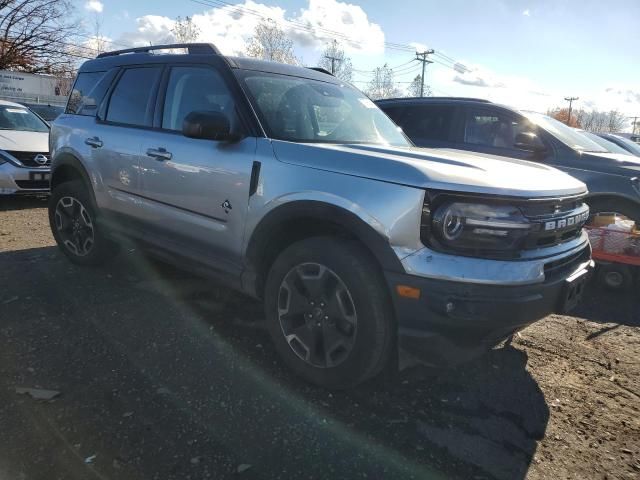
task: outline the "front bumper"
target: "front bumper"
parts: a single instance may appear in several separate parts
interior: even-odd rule
[[[26,167],[20,167],[8,162],[0,164],[0,195],[29,194],[48,193],[50,190],[50,167],[45,167],[32,168]]]
[[[581,275],[585,277],[593,271],[590,248],[588,244],[568,258],[550,258],[545,265],[552,265],[542,282],[519,285],[516,281],[513,285],[478,283],[463,281],[452,281],[388,272],[384,273],[392,295],[399,330],[399,346],[414,357],[432,365],[454,365],[468,360],[494,346],[517,331],[554,312],[562,312],[565,306],[569,280]],[[402,297],[397,291],[398,284],[420,290],[420,299]]]

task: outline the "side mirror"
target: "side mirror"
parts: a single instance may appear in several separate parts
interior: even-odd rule
[[[217,141],[235,141],[239,140],[240,136],[231,132],[231,122],[227,115],[221,112],[215,111],[193,111],[186,116],[183,122],[182,132],[185,136],[190,138],[205,139]]]
[[[542,153],[546,151],[546,148],[535,133],[531,132],[521,132],[516,135],[514,146],[517,150],[518,149],[535,153]]]

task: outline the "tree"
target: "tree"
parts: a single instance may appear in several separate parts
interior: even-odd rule
[[[335,40],[327,45],[318,62],[318,66],[331,72],[338,78],[346,82],[351,82],[353,74],[353,69],[351,59],[345,55],[345,51],[341,48],[336,40]]]
[[[373,100],[395,97],[401,96],[401,91],[396,86],[394,80],[394,75],[392,70],[386,63],[381,67],[376,67],[373,72],[373,78],[369,83],[365,93]]]
[[[187,16],[183,18],[179,16],[175,19],[175,23],[171,31],[176,42],[179,43],[192,43],[198,40],[200,33],[200,29],[194,23],[192,17]]]
[[[557,108],[547,112],[548,115],[563,123],[567,124],[568,118],[568,108]],[[569,126],[576,128],[580,128],[581,124],[579,120],[578,111],[573,109],[571,117],[571,123]]]
[[[572,111],[571,120],[571,127],[578,128],[597,133],[613,133],[621,131],[626,126],[626,120],[624,115],[617,110],[613,110],[606,112],[595,110],[588,110],[580,109]],[[556,108],[548,110],[547,114],[552,117],[566,124],[568,115],[568,108]]]
[[[89,56],[85,51],[82,55],[73,52],[73,40],[79,29],[79,23],[73,19],[73,8],[70,0],[0,0],[0,69],[18,70],[36,73],[51,73],[70,72],[75,66],[79,57]]]
[[[287,37],[286,33],[279,27],[275,21],[269,19],[262,21],[257,25],[253,35],[249,41],[246,52],[246,56],[267,60],[290,64],[298,64],[299,62],[294,53],[293,48],[293,41]]]
[[[420,97],[421,91],[422,77],[419,73],[413,80],[410,84],[407,89],[407,96],[412,97]],[[431,88],[427,85],[424,86],[423,96],[432,96]]]

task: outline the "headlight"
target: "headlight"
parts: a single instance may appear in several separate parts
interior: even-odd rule
[[[475,204],[460,202],[448,202],[437,208],[433,213],[429,212],[431,219],[431,226],[429,234],[430,242],[445,249],[460,253],[475,254],[482,252],[487,254],[496,253],[502,256],[513,253],[521,247],[521,240],[526,237],[533,226],[517,207],[505,205]]]

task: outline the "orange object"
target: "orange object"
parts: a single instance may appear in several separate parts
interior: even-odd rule
[[[419,288],[412,287],[404,285],[397,285],[396,290],[399,296],[412,299],[420,299],[421,292]]]

